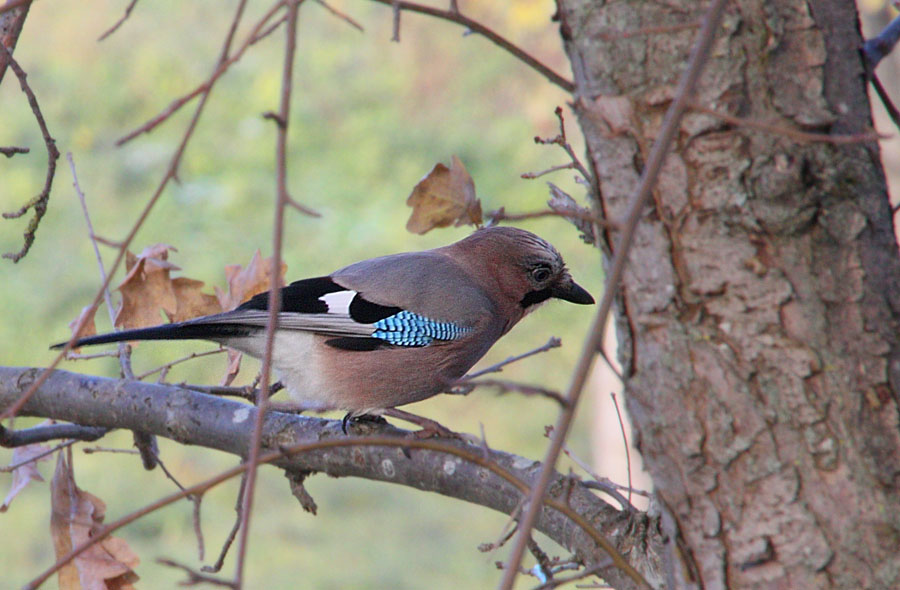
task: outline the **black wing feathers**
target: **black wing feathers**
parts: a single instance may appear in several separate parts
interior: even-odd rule
[[[371,351],[383,348],[395,348],[394,346],[381,339],[369,337],[339,337],[326,340],[325,344],[334,348],[352,351]]]
[[[325,313],[329,311],[327,303],[319,298],[330,293],[347,290],[333,281],[330,277],[318,277],[294,282],[282,289],[282,312],[307,313]],[[375,304],[363,298],[361,294],[357,294],[352,300],[349,309],[350,317],[357,322],[364,324],[371,324],[400,312],[403,308]],[[267,310],[269,294],[265,292],[257,295],[241,305],[237,309]]]
[[[328,313],[328,307],[326,303],[318,298],[329,293],[345,290],[345,288],[337,284],[329,277],[325,276],[296,281],[283,288],[281,292],[282,298],[282,312],[309,313]],[[265,292],[257,295],[239,306],[237,310],[268,310],[269,293]]]
[[[401,312],[402,308],[390,306],[384,306],[370,302],[364,299],[361,294],[357,294],[353,299],[349,307],[349,316],[358,323],[371,324]]]

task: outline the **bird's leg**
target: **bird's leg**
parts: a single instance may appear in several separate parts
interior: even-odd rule
[[[408,412],[394,408],[389,408],[383,411],[383,415],[394,417],[419,426],[423,429],[412,434],[417,438],[443,437],[448,438],[462,438],[459,434],[445,427],[436,421]]]
[[[349,412],[341,419],[341,427],[344,434],[348,434],[347,425],[352,422],[355,423],[386,424],[388,423],[382,416],[374,414],[354,414],[354,412]]]

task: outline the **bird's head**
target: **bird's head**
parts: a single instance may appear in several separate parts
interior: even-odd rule
[[[476,231],[470,236],[456,244],[464,255],[476,258],[478,267],[507,299],[511,298],[518,303],[525,314],[551,298],[556,298],[579,304],[594,304],[594,298],[573,280],[559,252],[549,243],[532,233],[518,228],[494,226]]]

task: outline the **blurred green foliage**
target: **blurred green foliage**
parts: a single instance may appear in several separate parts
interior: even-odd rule
[[[518,175],[564,162],[562,150],[533,144],[532,137],[556,135],[554,108],[568,99],[563,92],[490,43],[451,24],[404,12],[400,43],[391,43],[391,10],[368,3],[345,1],[339,6],[367,28],[362,34],[311,2],[301,8],[290,139],[289,185],[295,199],[323,213],[319,220],[288,212],[284,255],[289,279],[322,274],[365,257],[446,244],[465,235],[470,228],[439,230],[420,237],[405,232],[405,199],[416,182],[436,163],[458,153],[474,179],[486,211],[503,206],[511,213],[540,209],[548,196],[544,181],[522,181]],[[202,82],[211,72],[236,2],[141,2],[121,29],[102,43],[95,41],[124,11],[125,2],[56,0],[33,5],[15,55],[25,70],[62,154],[72,151],[97,233],[114,241],[124,237],[161,178],[193,110],[193,102],[156,130],[116,149],[114,141]],[[493,563],[506,557],[507,549],[481,554],[476,545],[496,540],[507,517],[435,495],[364,481],[311,477],[307,487],[320,506],[317,518],[303,513],[278,471],[263,468],[251,536],[246,588],[491,588],[498,578]],[[277,108],[284,34],[281,30],[255,46],[219,81],[179,169],[179,183],[170,184],[134,242],[132,251],[162,241],[178,248],[172,259],[186,276],[224,287],[224,265],[247,263],[255,249],[272,254],[275,126],[260,114]],[[0,260],[3,365],[43,366],[54,357],[47,346],[68,336],[67,325],[94,296],[100,277],[64,155],[60,160],[49,207],[30,254],[17,265]],[[490,445],[538,459],[545,448],[544,425],[554,423],[558,407],[545,400],[484,391],[462,398],[444,396],[407,407],[458,430],[478,433],[482,424]],[[537,346],[553,335],[563,338],[564,347],[506,369],[502,377],[564,389],[594,310],[558,303],[539,309],[494,348],[480,367]],[[47,485],[33,483],[0,518],[0,567],[7,586],[16,588],[52,562]],[[44,184],[45,155],[39,132],[11,71],[0,86],[0,145],[29,145],[32,154],[0,159],[0,209],[15,210]],[[183,502],[147,517],[120,533],[142,558],[138,588],[172,588],[183,575],[152,563],[158,556],[198,565],[189,503]],[[160,471],[144,472],[133,455],[85,455],[75,447],[78,485],[105,499],[111,520],[174,490]],[[529,1],[501,5],[464,2],[462,7],[567,76],[571,74],[551,19],[553,3]],[[598,252],[582,244],[570,224],[552,217],[523,225],[558,245],[578,281],[599,296],[602,271]],[[234,457],[162,441],[162,459],[182,482],[193,483],[235,463]],[[207,562],[212,563],[232,522],[236,483],[211,491],[202,503]],[[138,372],[209,344],[146,344],[138,346],[134,360]],[[221,356],[178,366],[168,380],[218,383],[225,363]],[[0,221],[0,251],[18,251],[27,218]],[[66,370],[118,376],[115,359],[64,363]],[[576,452],[589,458],[588,424],[590,413],[587,400],[570,444]],[[548,176],[579,199],[584,194],[567,171]],[[238,40],[269,6],[251,1]],[[102,440],[104,446],[130,447],[129,433],[115,433]],[[242,379],[251,380],[258,365],[245,359]],[[105,309],[100,308],[99,330],[109,328]],[[4,494],[10,475],[0,473],[0,493]],[[9,463],[10,452],[0,450],[0,464]],[[569,116],[570,137],[578,135],[573,117]],[[234,559],[228,558],[223,574],[231,575]],[[107,265],[115,251],[103,248]],[[518,587],[535,585],[526,577]]]

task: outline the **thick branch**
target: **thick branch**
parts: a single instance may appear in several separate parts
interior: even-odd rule
[[[115,380],[54,370],[23,407],[22,415],[52,417],[85,425],[142,430],[186,444],[205,446],[243,456],[247,455],[255,409],[242,403],[170,386]],[[372,447],[346,447],[303,453],[278,461],[279,466],[291,472],[324,472],[333,476],[353,476],[399,484],[464,500],[509,514],[515,511],[521,499],[520,493],[506,481],[483,468],[439,452],[413,449],[407,457],[400,448]],[[581,485],[573,485],[561,475],[554,474],[551,495],[588,519],[653,585],[659,587],[658,560],[663,544],[655,521],[641,514],[628,514],[614,509]],[[608,560],[586,533],[561,514],[546,508],[538,519],[537,528],[576,554],[587,565],[606,564],[602,577],[618,588],[634,587],[622,573],[608,566]],[[263,430],[263,449],[270,450],[341,435],[339,422],[269,411]],[[0,372],[0,408],[13,404],[40,374],[41,369],[1,367]],[[488,453],[489,458],[527,484],[533,485],[541,464],[515,455],[478,448],[480,453]],[[405,437],[406,431],[383,425],[379,434]],[[445,444],[471,448],[461,441],[449,441]]]

